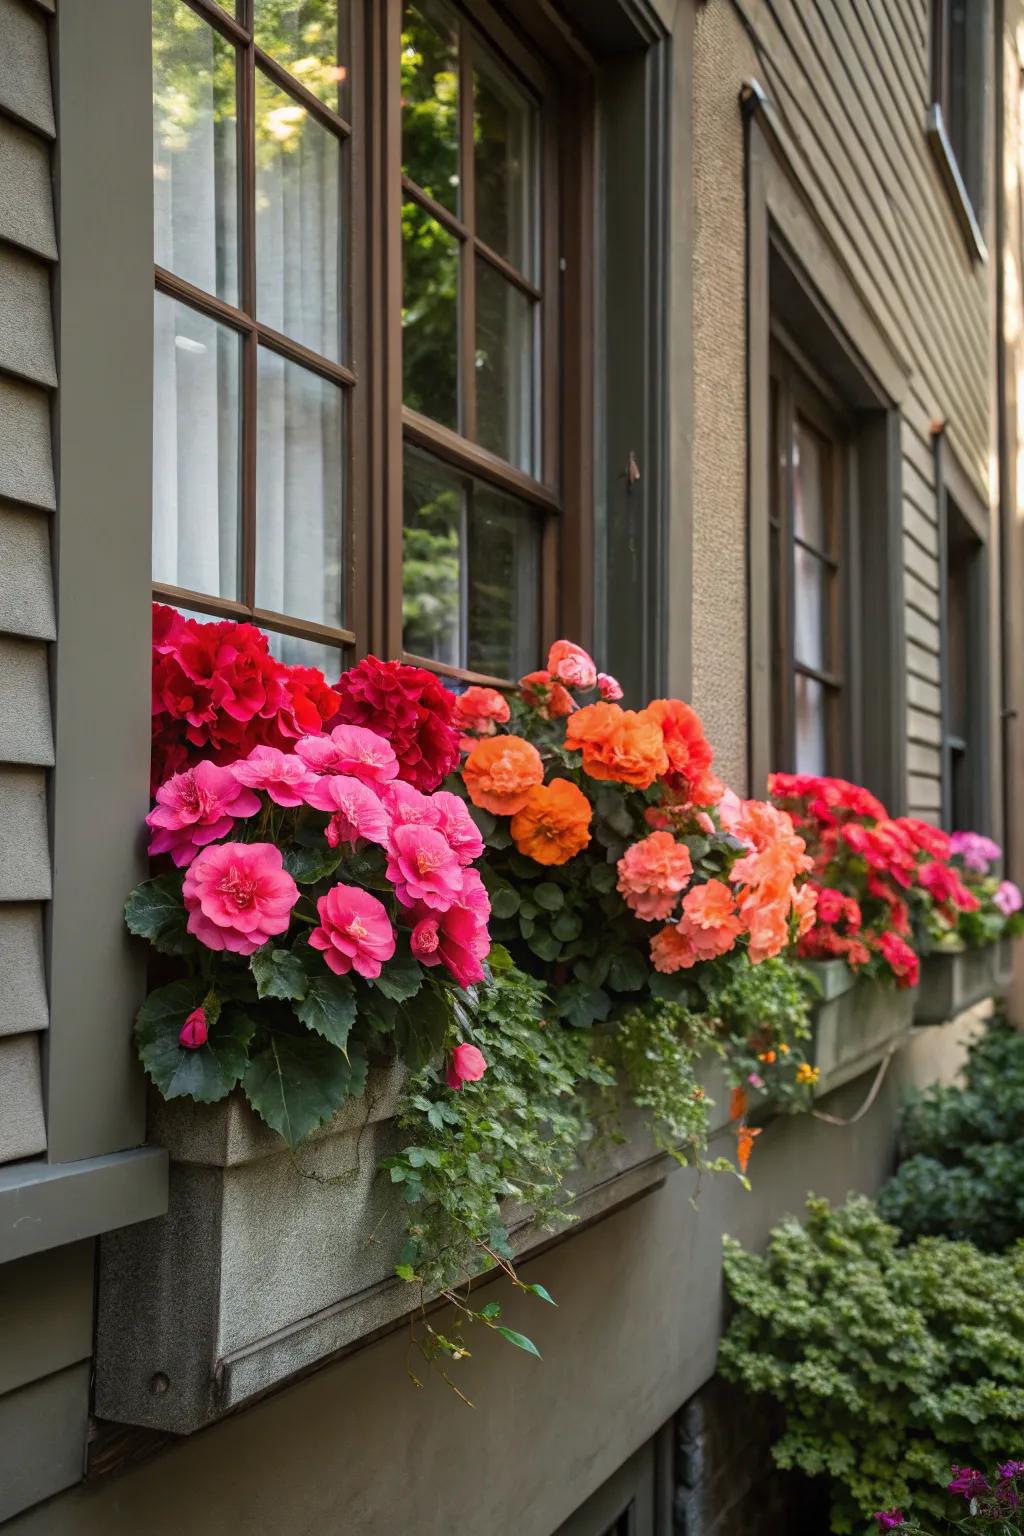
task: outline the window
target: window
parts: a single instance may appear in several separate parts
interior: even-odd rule
[[[284,658],[340,670],[341,648],[352,642],[351,428],[354,373],[348,275],[352,131],[348,123],[351,38],[339,0],[305,0],[285,9],[273,0],[249,0],[245,25],[214,4],[189,6],[184,0],[153,0],[155,321],[153,570],[156,594],[205,613],[252,618],[271,632],[272,647]]]
[[[791,354],[778,342],[773,350],[771,368],[771,435],[774,457],[770,509],[772,761],[781,770],[821,774],[844,774],[847,770],[850,722],[848,628],[849,532],[845,507],[847,474],[846,425],[835,404],[801,370]]]
[[[987,565],[985,545],[977,527],[945,484],[942,489],[941,529],[942,697],[942,819],[948,830],[986,830],[990,810],[986,774],[987,693],[989,673],[987,635]],[[939,445],[940,465],[948,465],[948,450]]]
[[[403,551],[403,646],[407,653],[457,672],[511,679],[534,667],[541,648],[542,588],[551,575],[545,525],[560,507],[552,411],[558,378],[554,328],[557,282],[550,236],[558,230],[557,186],[550,166],[551,86],[541,64],[505,33],[502,40],[515,59],[502,55],[467,16],[438,0],[417,0],[402,7],[402,375],[404,410]]]
[[[932,0],[931,27],[931,106],[927,121],[928,133],[960,219],[975,254],[983,256],[986,251],[981,231],[985,209],[985,174],[986,104],[990,23],[988,0]]]

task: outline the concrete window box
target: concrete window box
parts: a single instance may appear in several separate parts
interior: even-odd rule
[[[293,1152],[258,1120],[239,1094],[213,1106],[153,1100],[149,1139],[167,1148],[171,1158],[168,1216],[110,1234],[102,1240],[96,1367],[96,1412],[100,1417],[180,1434],[190,1433],[268,1389],[408,1315],[419,1301],[415,1289],[394,1276],[408,1215],[401,1191],[378,1171],[380,1160],[398,1150],[407,1138],[394,1119],[406,1075],[402,1066],[371,1073],[367,1095]],[[672,1163],[656,1146],[639,1113],[630,1108],[618,1121],[622,1139],[600,1138],[584,1155],[571,1179],[573,1231],[662,1184]],[[524,1210],[509,1222],[514,1250],[520,1257],[550,1241],[553,1233],[535,1228]],[[728,1096],[709,1068],[713,1130],[728,1122]]]
[[[1005,938],[982,948],[935,952],[923,961],[920,987],[915,1016],[918,1024],[939,1024],[951,1019],[967,1009],[1005,989],[1012,977],[1013,941]]]
[[[815,1009],[812,1038],[807,1057],[821,1072],[816,1096],[827,1094],[876,1065],[895,1042],[908,1034],[914,1023],[917,989],[903,989],[855,975],[842,960],[804,962],[821,986],[821,997]]]

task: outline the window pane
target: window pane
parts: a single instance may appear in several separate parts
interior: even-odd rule
[[[537,110],[531,98],[493,61],[482,55],[474,71],[474,149],[476,232],[481,239],[532,279],[536,270]]]
[[[446,426],[458,429],[458,241],[414,202],[408,201],[403,204],[403,376],[405,404]]]
[[[476,259],[477,334],[476,338],[477,436],[480,444],[529,473],[535,471],[535,302],[506,280],[483,258]]]
[[[419,454],[406,453],[403,490],[404,523],[403,544],[403,643],[405,650],[451,666],[463,665],[462,620],[462,587],[465,568],[465,542],[466,488],[459,476]]]
[[[468,667],[498,677],[515,678],[532,669],[539,651],[540,528],[536,514],[514,499],[478,484],[474,486],[469,531]]]
[[[316,668],[322,672],[329,683],[333,683],[338,679],[345,664],[343,651],[339,648],[272,631],[265,631],[271,654],[285,664]]]
[[[827,772],[827,697],[823,685],[798,673],[795,678],[795,755],[794,770],[798,773],[823,774]]]
[[[256,44],[286,69],[307,89],[333,110],[344,115],[347,104],[347,4],[331,0],[254,0],[254,34]]]
[[[338,138],[258,69],[256,73],[256,234],[257,312],[259,320],[316,352],[336,361],[342,356],[342,250],[340,216],[340,146]]]
[[[457,474],[416,451],[408,451],[405,458],[403,575],[404,646],[408,651],[451,666],[460,666],[499,677],[515,678],[534,667],[539,645],[540,522],[535,512],[517,500]]]
[[[231,304],[238,303],[238,266],[235,50],[181,0],[153,0],[154,218],[155,259],[157,264]]]
[[[256,607],[337,627],[345,623],[343,564],[345,402],[341,388],[262,346],[258,355],[257,406]]]
[[[155,297],[153,518],[153,580],[236,601],[240,595],[239,482],[239,385],[241,342],[236,332],[159,293]]]
[[[797,417],[794,429],[793,456],[794,510],[794,529],[798,538],[824,552],[833,553],[833,533],[829,525],[828,509],[829,499],[828,477],[831,457],[831,446]]]
[[[403,173],[445,208],[455,214],[459,208],[458,45],[452,18],[446,8],[426,0],[403,6],[401,82]]]
[[[832,670],[833,647],[830,641],[831,613],[831,589],[834,578],[826,565],[814,554],[797,545],[794,549],[794,649],[796,659],[818,670]]]

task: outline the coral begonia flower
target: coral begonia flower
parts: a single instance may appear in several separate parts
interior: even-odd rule
[[[284,869],[282,851],[269,843],[226,843],[202,849],[188,869],[183,884],[184,903],[189,913],[188,931],[209,949],[251,955],[272,937],[286,931],[299,894],[295,881]]]
[[[522,676],[519,685],[524,701],[536,709],[545,719],[559,719],[570,715],[577,707],[567,689],[552,676],[550,672],[542,669]]]
[[[287,754],[272,746],[257,746],[242,760],[232,765],[231,771],[239,783],[253,790],[263,790],[279,806],[293,808],[305,803],[309,792],[317,782],[317,777],[302,758],[295,754]]]
[[[623,689],[617,680],[609,674],[600,671],[597,675],[597,682],[600,695],[603,700],[611,702],[620,701],[623,697]]]
[[[394,956],[396,945],[395,933],[386,910],[377,897],[358,887],[338,883],[316,902],[321,924],[309,934],[310,946],[323,952],[325,963],[335,974],[344,975],[353,970],[366,979],[374,979],[380,976],[383,964]]]
[[[435,910],[446,910],[461,892],[463,885],[463,869],[455,852],[442,833],[434,828],[419,825],[393,826],[388,845],[387,878],[393,883],[398,901],[408,908],[420,902]]]
[[[327,841],[333,847],[340,842],[353,842],[360,838],[385,846],[389,837],[392,823],[387,808],[373,788],[354,776],[335,774],[315,778],[313,787],[307,795],[307,802],[314,808],[330,813],[331,819],[326,830]]]
[[[575,783],[557,777],[548,784],[535,785],[528,792],[525,804],[512,818],[510,829],[517,851],[538,863],[547,866],[563,865],[590,843],[591,804]]]
[[[456,1090],[461,1089],[463,1082],[480,1080],[487,1069],[487,1063],[481,1051],[474,1045],[463,1042],[456,1046],[452,1053],[447,1075],[447,1082],[449,1087]]]
[[[481,739],[463,765],[463,780],[470,798],[475,805],[499,815],[513,815],[523,808],[530,787],[543,781],[543,767],[539,752],[532,744],[517,736],[507,735]]]
[[[631,910],[644,921],[663,921],[671,915],[680,893],[689,884],[693,871],[692,861],[688,848],[667,831],[657,831],[630,846],[617,864],[618,878],[617,888]]]
[[[457,696],[454,708],[454,719],[460,730],[477,735],[493,735],[498,724],[505,724],[510,719],[510,708],[508,700],[497,689],[473,685]]]
[[[665,777],[670,787],[688,801],[703,805],[714,804],[722,795],[722,786],[711,772],[713,752],[706,738],[700,717],[691,706],[678,699],[659,699],[649,704],[645,713],[657,721],[661,728],[668,762]]]
[[[570,688],[585,691],[593,689],[597,683],[597,669],[590,655],[576,644],[564,639],[557,641],[551,646],[547,661],[547,671],[557,680]]]
[[[249,789],[239,784],[230,768],[219,767],[204,760],[194,767],[175,775],[159,787],[156,793],[157,804],[146,818],[147,824],[154,832],[147,851],[152,855],[168,852],[178,867],[189,865],[198,849],[226,835],[232,828],[236,819],[246,818],[260,811],[259,797]]]

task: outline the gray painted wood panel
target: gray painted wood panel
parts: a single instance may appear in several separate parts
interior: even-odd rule
[[[0,903],[0,1036],[43,1030],[48,1026],[48,1010],[43,947],[42,908],[36,903]]]
[[[84,1471],[84,1449],[88,1423],[89,1362],[81,1362],[0,1398],[0,1522],[9,1518],[54,1493],[79,1481]]]
[[[0,1265],[0,1395],[89,1358],[92,1345],[94,1242],[86,1241]]]
[[[43,1114],[38,1034],[0,1038],[0,1163],[36,1156],[45,1150],[46,1138]]]
[[[53,511],[56,504],[51,440],[50,399],[48,391],[9,377],[0,377],[0,496]]]
[[[0,636],[0,761],[16,764],[51,766],[54,760],[53,734],[51,729],[47,648],[45,642]]]
[[[11,245],[0,244],[0,370],[20,375],[33,382],[52,386],[56,384],[49,265],[40,258]]]
[[[35,5],[23,0],[0,0],[0,35],[3,39],[3,47],[0,51],[0,108],[50,137],[54,135],[54,119],[51,87],[46,16]]]
[[[51,176],[49,143],[35,132],[0,115],[0,237],[52,260],[57,255]]]
[[[49,517],[44,513],[0,501],[0,632],[51,640],[55,638],[56,626],[50,548]]]
[[[0,767],[0,828],[4,834],[0,852],[0,901],[48,900],[51,893],[51,881],[46,802],[46,784],[43,770],[9,765]],[[16,838],[9,835],[16,828]]]

